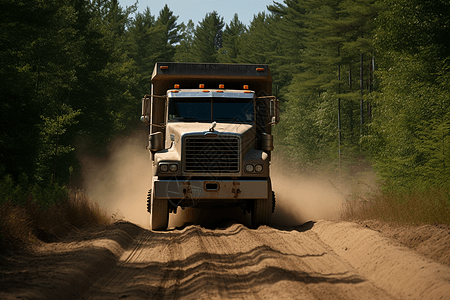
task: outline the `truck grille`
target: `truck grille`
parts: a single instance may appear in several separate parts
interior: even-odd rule
[[[185,138],[185,157],[184,164],[186,172],[201,173],[207,172],[214,173],[234,173],[239,172],[239,165],[240,159],[239,151],[240,141],[238,137],[230,136],[220,136],[216,138],[208,138],[201,136],[189,136]]]

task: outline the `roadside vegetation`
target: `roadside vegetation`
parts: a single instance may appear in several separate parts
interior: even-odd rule
[[[117,135],[129,133],[137,127],[142,95],[150,93],[150,80],[155,62],[244,63],[269,64],[273,79],[273,94],[281,100],[281,121],[274,129],[276,154],[303,172],[317,171],[354,177],[359,163],[372,166],[383,185],[367,197],[355,196],[348,204],[348,217],[398,219],[408,223],[447,222],[450,184],[450,6],[448,0],[294,0],[274,1],[265,12],[256,12],[249,25],[242,23],[237,14],[227,25],[218,11],[208,12],[200,22],[177,23],[178,18],[166,4],[154,15],[148,8],[137,12],[137,5],[123,8],[118,0],[34,1],[2,0],[0,4],[0,96],[0,120],[2,129],[0,133],[1,231],[12,224],[25,224],[24,237],[36,227],[55,235],[52,230],[44,228],[44,221],[77,226],[80,215],[72,221],[61,221],[84,210],[94,222],[104,222],[102,211],[66,187],[78,181],[80,169],[79,153],[102,154],[107,146]],[[423,204],[419,210],[430,214],[414,221],[398,214]],[[382,206],[391,213],[379,211]]]
[[[405,225],[411,225],[416,226],[430,224],[428,225],[445,224],[450,225],[450,191],[443,188],[430,187],[423,189],[416,187],[407,191],[403,191],[396,189],[379,188],[364,195],[358,194],[353,194],[346,202],[343,206],[340,219],[350,221],[379,220],[394,226]]]
[[[10,247],[34,244],[39,240],[46,242],[53,242],[64,236],[74,230],[78,230],[88,226],[109,224],[112,220],[107,214],[106,210],[102,209],[95,203],[89,200],[82,191],[70,190],[62,186],[56,185],[43,188],[37,185],[30,187],[25,187],[14,183],[9,175],[0,181],[0,249]]]

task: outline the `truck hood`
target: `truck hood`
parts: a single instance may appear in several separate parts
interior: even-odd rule
[[[212,123],[203,123],[191,122],[187,123],[176,122],[172,123],[168,123],[166,127],[166,149],[158,152],[158,153],[155,157],[156,162],[163,160],[172,160],[177,161],[181,160],[181,155],[182,151],[181,146],[181,141],[184,134],[197,134],[202,135],[210,130]],[[217,123],[214,129],[214,133],[221,134],[236,134],[241,136],[241,148],[244,154],[250,150],[250,149],[255,147],[255,129],[252,124],[232,123]]]

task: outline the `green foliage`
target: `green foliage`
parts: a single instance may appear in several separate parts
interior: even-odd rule
[[[240,53],[237,58],[239,62],[244,63],[268,63],[267,53],[269,49],[271,50],[270,46],[275,42],[270,37],[270,33],[269,17],[264,13],[260,13],[257,15],[255,15],[247,31],[242,34],[241,39],[240,49]]]
[[[219,62],[226,63],[234,63],[238,62],[238,57],[240,53],[240,39],[246,30],[246,27],[243,23],[239,21],[237,13],[235,14],[229,25],[227,24],[225,29],[223,33],[223,47],[219,51],[218,58]]]
[[[382,91],[373,95],[375,117],[370,128],[370,135],[364,138],[376,162],[376,167],[382,177],[395,182],[401,186],[412,186],[420,182],[427,182],[431,185],[448,186],[450,175],[448,168],[450,162],[449,125],[450,125],[448,87],[429,82],[423,81],[424,77],[419,75],[427,67],[413,57],[403,57],[396,57],[396,64],[387,71],[379,72],[383,76]]]
[[[8,175],[0,180],[0,205],[9,201],[18,204],[25,204],[27,197],[27,192],[22,185],[15,183],[11,175]]]
[[[174,57],[175,61],[182,62],[198,62],[209,63],[224,62],[226,55],[222,52],[223,42],[223,30],[224,25],[223,20],[216,11],[209,13],[207,13],[205,17],[196,27],[191,19],[187,25],[182,24],[180,29],[181,35],[180,44],[176,46],[176,51]],[[240,23],[235,17],[236,22]]]
[[[369,133],[363,140],[375,161],[376,168],[382,177],[400,188],[408,189],[419,184],[424,184],[428,186],[450,187],[449,165],[450,161],[449,114],[450,109],[448,64],[450,56],[450,50],[447,39],[440,39],[441,35],[449,30],[450,16],[444,12],[449,12],[450,3],[442,1],[402,1],[385,1],[390,9],[380,14],[375,41],[382,58],[382,63],[377,75],[381,80],[380,92],[371,95],[374,106],[374,117]],[[394,17],[401,13],[405,17],[401,18]]]
[[[14,204],[23,206],[30,202],[34,203],[41,209],[47,209],[62,201],[67,200],[69,191],[66,187],[56,184],[48,186],[44,186],[37,184],[29,184],[26,179],[18,183],[15,182],[9,174],[0,180],[0,205],[9,202]]]
[[[57,184],[51,186],[45,187],[35,184],[31,190],[31,198],[33,202],[36,202],[41,209],[48,209],[60,202],[68,201],[69,191],[65,186],[61,186]]]
[[[361,93],[370,93],[373,89],[372,59],[374,50],[371,37],[374,26],[374,20],[381,8],[374,0],[360,1],[342,1],[324,0],[322,1],[286,1],[269,6],[269,10],[273,13],[271,30],[277,41],[275,53],[266,52],[266,57],[273,62],[276,84],[281,86],[279,95],[284,103],[281,119],[297,125],[296,129],[291,131],[288,125],[280,130],[276,130],[278,139],[291,142],[281,142],[291,149],[287,151],[280,147],[285,156],[303,166],[338,166],[337,160],[357,154],[359,149],[359,122]],[[338,107],[339,107],[341,131],[340,151],[338,141],[339,129],[338,124]],[[365,118],[370,114],[370,110],[364,108],[363,113]],[[362,90],[358,88],[360,82],[368,82],[362,86]],[[307,128],[297,128],[303,126]]]
[[[186,26],[183,22],[181,25],[180,30],[181,39],[180,44],[176,46],[176,51],[174,56],[174,60],[178,62],[190,62],[192,54],[191,53],[193,45],[194,39],[194,34],[195,26],[192,20],[189,20],[188,24]]]
[[[312,96],[305,96],[301,98],[296,98],[290,99],[291,95],[287,94],[288,100],[284,107],[283,121],[275,127],[276,143],[276,147],[282,148],[282,154],[287,158],[294,161],[299,168],[312,171],[319,168],[326,168],[336,157],[332,155],[332,150],[337,150],[330,145],[335,141],[336,137],[335,133],[337,124],[336,116],[336,102],[328,100],[334,96],[325,93],[319,98]]]
[[[158,61],[172,61],[175,53],[175,45],[179,43],[181,38],[179,33],[181,26],[177,24],[178,17],[173,15],[173,13],[166,4],[160,12],[158,19],[156,22],[156,26],[160,25],[165,28],[164,35],[165,45],[165,49],[162,57],[158,57]]]
[[[222,46],[222,36],[223,32],[222,29],[224,25],[223,21],[223,17],[220,17],[216,11],[211,12],[213,13],[208,13],[203,20],[199,24],[194,32],[194,37],[195,37],[192,50],[193,57],[195,62],[211,63],[218,62],[217,57],[217,52]]]

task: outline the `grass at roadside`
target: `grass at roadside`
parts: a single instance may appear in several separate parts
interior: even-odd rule
[[[394,225],[413,225],[436,224],[450,224],[450,193],[447,189],[441,188],[432,188],[424,189],[414,188],[407,192],[388,189],[379,189],[370,193],[364,197],[355,196],[348,200],[344,205],[341,214],[341,219],[351,221],[374,220],[379,220]]]
[[[82,191],[68,191],[67,195],[52,205],[44,205],[30,194],[25,197],[19,202],[14,199],[4,199],[0,204],[0,248],[35,243],[37,239],[47,242],[55,241],[59,237],[74,229],[78,229],[88,225],[107,224],[111,222],[105,210],[101,209],[98,205],[87,198]]]

